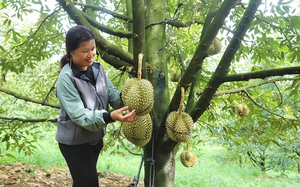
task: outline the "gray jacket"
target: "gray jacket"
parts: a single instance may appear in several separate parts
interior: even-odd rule
[[[120,95],[121,91],[116,89],[106,75],[102,66],[98,63],[93,62],[92,68],[95,79],[95,87],[83,76],[76,75],[68,63],[63,67],[59,75],[56,88],[56,95],[61,106],[60,114],[57,123],[57,127],[56,140],[60,143],[70,145],[76,145],[86,143],[92,143],[98,141],[104,137],[106,125],[111,119],[108,110],[109,103],[114,109],[120,108],[123,106]],[[109,115],[110,120],[104,120]]]

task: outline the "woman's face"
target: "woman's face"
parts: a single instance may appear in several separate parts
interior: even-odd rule
[[[94,60],[94,55],[95,57],[96,51],[95,40],[93,39],[88,41],[82,42],[80,43],[79,48],[78,48],[70,53],[73,62],[77,68],[81,71],[85,71],[88,67],[89,66],[91,66]]]

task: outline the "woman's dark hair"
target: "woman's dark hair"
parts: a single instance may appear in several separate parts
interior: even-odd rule
[[[88,28],[84,26],[80,25],[76,25],[76,26],[71,27],[68,31],[66,35],[65,46],[66,44],[66,54],[61,58],[60,63],[60,68],[64,68],[62,67],[69,62],[70,58],[70,53],[80,47],[81,42],[91,41],[89,40],[95,39],[93,34],[91,30]]]

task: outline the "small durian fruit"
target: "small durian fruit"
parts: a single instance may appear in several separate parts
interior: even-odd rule
[[[207,52],[209,56],[211,56],[217,54],[221,51],[222,45],[221,41],[217,38],[215,38],[212,42]]]
[[[236,106],[236,108],[238,115],[243,116],[245,116],[249,114],[249,109],[247,105],[243,103],[239,104]]]
[[[180,79],[180,74],[177,72],[173,72],[170,77],[170,80],[173,82],[178,82]]]
[[[122,130],[126,139],[137,146],[143,147],[145,145],[150,141],[152,134],[152,122],[150,114],[145,114],[147,115],[139,116],[135,116],[135,119],[131,122],[123,122],[122,125]]]
[[[149,114],[150,112],[153,108],[154,104],[154,100],[153,87],[150,81],[149,81],[145,79],[141,79],[141,75],[142,59],[143,55],[139,54],[138,76],[138,78],[133,78],[127,79],[125,83],[124,84],[122,91],[122,100],[125,106],[128,106],[130,111],[135,110],[136,111],[136,115],[142,115]]]
[[[183,166],[187,167],[191,167],[195,166],[198,162],[197,156],[192,152],[188,150],[183,151],[180,155],[180,160]]]
[[[174,111],[170,112],[166,120],[166,131],[168,135],[173,141],[180,142],[185,142],[189,140],[191,138],[194,125],[193,119],[191,117],[188,113],[182,112],[184,96],[184,88],[181,88],[182,93],[181,96],[180,106],[178,110],[179,111]]]

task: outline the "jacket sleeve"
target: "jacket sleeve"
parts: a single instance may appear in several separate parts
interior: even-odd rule
[[[109,98],[109,102],[112,108],[117,109],[118,109],[124,106],[124,105],[121,99],[121,91],[116,88],[110,80],[108,80],[108,84]]]
[[[88,130],[93,131],[95,132],[103,129],[107,125],[104,120],[103,115],[103,114],[108,112],[105,110],[97,110],[93,111],[85,108],[79,94],[72,81],[70,76],[66,71],[65,73],[61,72],[57,82],[56,94],[58,99],[61,106],[66,112],[71,120],[76,124]]]

